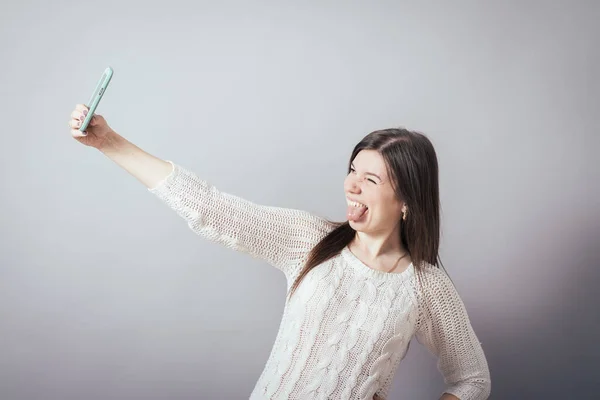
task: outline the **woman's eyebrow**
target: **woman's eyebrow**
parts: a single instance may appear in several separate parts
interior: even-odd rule
[[[369,172],[365,172],[365,175],[371,175],[376,177],[381,181],[383,181],[379,176],[373,173]],[[354,164],[352,162],[351,167],[355,168]]]

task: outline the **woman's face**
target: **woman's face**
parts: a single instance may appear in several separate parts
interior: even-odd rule
[[[362,150],[357,155],[352,163],[350,172],[344,182],[344,189],[348,205],[347,217],[353,230],[368,233],[387,233],[396,227],[401,217],[403,203],[398,200],[389,177],[384,159],[376,150]],[[364,207],[355,207],[354,201],[367,207],[363,215]]]

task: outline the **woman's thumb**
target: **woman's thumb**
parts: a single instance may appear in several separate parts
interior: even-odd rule
[[[103,118],[101,115],[95,114],[92,118],[90,122],[90,125],[95,126],[101,123],[103,119]]]

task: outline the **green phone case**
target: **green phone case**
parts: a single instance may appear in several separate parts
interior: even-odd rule
[[[97,85],[88,104],[89,110],[87,115],[79,129],[81,132],[85,132],[95,112],[100,101],[105,93],[113,75],[114,71],[110,66],[106,68],[97,84]]]

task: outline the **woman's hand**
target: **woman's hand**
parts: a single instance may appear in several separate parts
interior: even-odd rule
[[[84,145],[99,148],[106,139],[108,133],[113,131],[101,115],[95,114],[88,125],[88,126],[84,134],[79,129],[90,109],[85,104],[77,104],[71,114],[71,118],[69,122],[69,126],[71,129],[71,133],[74,138]]]

